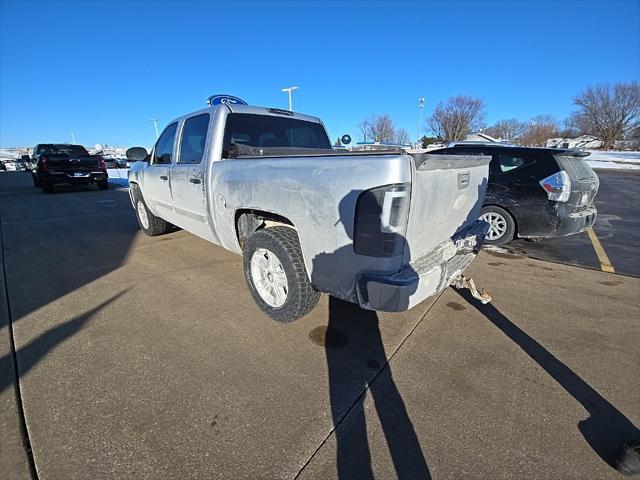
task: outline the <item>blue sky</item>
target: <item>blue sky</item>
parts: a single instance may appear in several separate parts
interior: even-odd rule
[[[426,96],[425,119],[438,101],[457,94],[475,95],[485,100],[487,124],[510,116],[525,120],[537,114],[551,114],[562,120],[572,111],[572,97],[588,84],[640,79],[640,1],[387,2],[125,2],[37,2],[0,0],[0,146],[30,146],[43,141],[70,141],[71,130],[80,144],[150,145],[156,140],[150,118],[154,117],[163,126],[174,117],[203,107],[205,99],[214,92],[238,95],[251,104],[287,108],[287,96],[279,90],[292,84],[301,87],[294,95],[294,110],[322,117],[333,139],[346,132],[358,138],[357,124],[367,115],[387,113],[415,139],[418,124],[417,97]]]

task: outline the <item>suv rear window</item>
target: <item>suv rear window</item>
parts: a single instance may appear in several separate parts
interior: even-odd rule
[[[331,149],[331,144],[323,126],[319,123],[292,118],[253,114],[230,113],[227,117],[224,141],[224,150],[228,150],[230,144],[242,145],[250,147],[271,148],[296,148]]]
[[[554,157],[557,161],[562,169],[566,170],[570,177],[574,179],[586,179],[593,178],[595,174],[587,162],[582,157],[567,155],[560,155],[554,154]]]

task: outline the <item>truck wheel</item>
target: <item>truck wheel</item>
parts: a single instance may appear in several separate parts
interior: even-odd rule
[[[32,176],[34,187],[41,187],[41,183],[37,175],[33,174],[32,175]]]
[[[109,189],[109,185],[108,180],[101,180],[103,181],[98,181],[97,184],[100,190],[105,190]]]
[[[137,189],[134,193],[134,203],[137,219],[140,226],[144,233],[149,236],[155,236],[163,234],[169,231],[170,224],[163,219],[152,214],[147,207],[141,194]]]
[[[485,239],[484,243],[488,245],[505,245],[513,240],[515,233],[515,222],[510,214],[503,208],[496,206],[484,206],[481,211],[480,219],[489,223],[490,228]]]
[[[252,296],[257,305],[272,319],[282,323],[289,323],[309,313],[318,303],[320,293],[313,288],[309,280],[304,263],[297,233],[294,229],[282,226],[278,226],[260,230],[250,235],[247,240],[244,251],[243,260],[245,279]]]
[[[54,193],[54,187],[51,183],[44,181],[45,182],[41,182],[41,186],[44,193],[51,194],[49,193]]]

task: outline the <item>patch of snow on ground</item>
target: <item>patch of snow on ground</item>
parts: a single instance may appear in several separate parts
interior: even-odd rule
[[[591,167],[595,169],[613,169],[636,170],[640,170],[640,152],[603,151],[591,150],[587,150],[592,154],[585,158]]]
[[[588,161],[587,163],[594,169],[605,169],[628,170],[640,170],[640,164],[626,163],[621,163],[609,161]]]
[[[128,169],[115,168],[117,169],[106,169],[109,177],[109,183],[113,185],[117,185],[119,187],[124,188],[128,188]]]

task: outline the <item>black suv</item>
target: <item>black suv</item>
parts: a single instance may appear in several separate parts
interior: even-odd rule
[[[542,238],[564,236],[582,232],[594,224],[597,212],[593,202],[599,187],[599,179],[584,159],[588,153],[575,150],[521,147],[507,144],[461,142],[450,144],[445,148],[428,152],[433,154],[490,155],[489,179],[486,196],[481,215],[491,226],[485,244],[500,245],[508,243],[515,237],[528,238]]]

